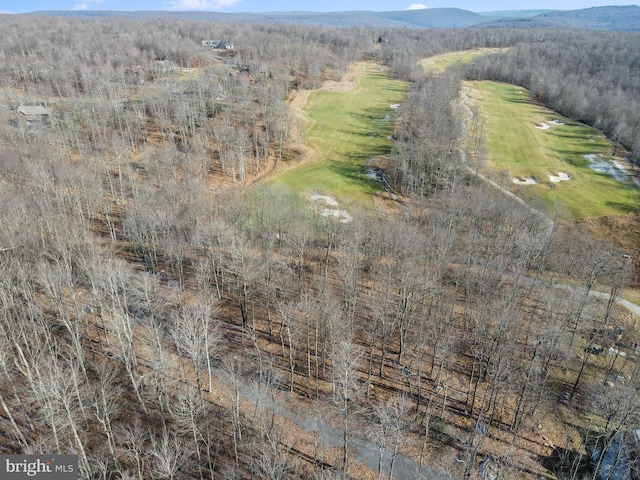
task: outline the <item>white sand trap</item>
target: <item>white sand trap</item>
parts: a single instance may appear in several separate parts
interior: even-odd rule
[[[332,216],[334,217],[338,217],[341,223],[350,223],[353,219],[345,210],[341,210],[325,208],[322,213],[322,215],[328,217]]]
[[[551,128],[547,123],[542,122],[542,123],[535,125],[535,128],[538,129],[545,130]]]
[[[338,206],[338,203],[333,197],[325,195],[312,195],[310,198],[315,201],[324,200],[328,205],[333,206]]]
[[[514,177],[513,179],[513,183],[523,185],[530,185],[537,184],[537,182],[534,178],[530,177],[526,177],[522,178],[518,177]]]
[[[558,126],[565,125],[565,123],[556,119],[555,119],[550,122],[553,125]]]
[[[394,109],[398,109],[402,106],[399,104],[393,104],[389,106],[391,107],[390,108]]]
[[[322,216],[329,217],[337,217],[341,223],[349,223],[353,221],[353,218],[344,210],[328,208],[324,208],[321,213]],[[330,206],[336,207],[340,204],[331,196],[315,194],[310,197],[312,201],[323,201]]]
[[[549,174],[549,178],[551,182],[556,183],[564,181],[567,181],[571,179],[570,175],[564,172],[558,172],[558,175]]]

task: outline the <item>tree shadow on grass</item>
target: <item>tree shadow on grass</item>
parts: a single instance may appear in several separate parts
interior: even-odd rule
[[[330,170],[346,180],[348,184],[362,189],[366,193],[372,194],[383,189],[381,185],[378,181],[367,176],[366,166],[362,165],[357,165],[346,162],[332,162],[329,166]]]
[[[633,202],[627,203],[616,202],[610,201],[604,202],[607,206],[625,214],[629,214],[638,212],[638,204]]]
[[[389,154],[391,151],[391,146],[381,144],[372,146],[371,143],[372,137],[370,136],[372,132],[362,133],[360,137],[364,139],[362,143],[364,148],[359,149],[355,149],[345,155],[344,160],[347,163],[353,163],[355,167],[364,169],[368,160],[371,158]]]
[[[568,165],[578,168],[588,168],[588,162],[579,154],[572,150],[558,149],[550,149],[551,152],[561,157],[562,161]],[[557,173],[556,171],[551,173]]]
[[[505,99],[508,103],[521,104],[532,105],[532,104],[529,97],[530,96],[525,93],[521,94],[513,93],[514,94],[509,94]]]
[[[569,130],[565,129],[559,130],[558,127],[555,127],[550,130],[552,131],[547,131],[550,135],[561,138],[566,139],[576,140],[582,142],[588,142],[593,135],[592,133],[583,131],[577,131],[579,128],[575,127]],[[599,142],[591,144],[594,145],[598,145]]]
[[[384,107],[382,108],[369,108],[362,111],[350,113],[350,115],[358,119],[366,118],[370,122],[372,127],[375,126],[379,127],[380,123],[389,123],[392,119],[395,112],[392,108],[385,109]]]
[[[393,83],[388,83],[378,88],[383,91],[388,91],[402,93],[406,93],[407,89],[403,84]]]

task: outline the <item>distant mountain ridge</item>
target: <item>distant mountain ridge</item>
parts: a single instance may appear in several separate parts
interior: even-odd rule
[[[631,31],[640,31],[640,6],[633,5],[626,6],[592,7],[587,9],[564,11],[553,11],[530,17],[508,18],[499,19],[475,26],[503,28],[576,28],[600,30]]]
[[[502,11],[480,12],[475,12],[484,16],[494,18],[507,18],[530,17],[556,11],[552,9],[537,9],[535,10],[506,10]]]
[[[468,27],[494,19],[467,10],[452,8],[435,8],[431,9],[382,12],[365,11],[327,12],[280,12],[258,13],[233,13],[190,11],[118,11],[96,10],[61,11],[43,11],[33,12],[25,15],[40,15],[85,18],[175,18],[233,23],[262,23],[344,27],[361,26],[411,28],[461,28]]]
[[[119,11],[97,10],[60,11],[39,11],[22,15],[38,15],[89,18],[176,18],[233,23],[257,23],[290,24],[314,26],[350,27],[357,26],[417,28],[466,28],[471,27],[492,28],[580,28],[602,30],[640,31],[640,6],[617,6],[595,7],[579,10],[559,11],[539,10],[478,13],[456,8],[437,8],[383,12],[365,11],[335,12],[283,12],[261,13],[233,13],[190,11]]]

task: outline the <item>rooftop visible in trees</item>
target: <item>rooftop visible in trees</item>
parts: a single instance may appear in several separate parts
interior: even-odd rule
[[[37,105],[29,105],[25,106],[18,106],[18,113],[25,115],[29,119],[38,119],[44,116],[51,114],[51,109],[49,108]]]

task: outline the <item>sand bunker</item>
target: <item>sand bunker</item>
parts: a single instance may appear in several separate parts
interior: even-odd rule
[[[516,184],[523,185],[534,185],[538,183],[536,177],[515,177],[511,180]],[[567,181],[571,179],[570,175],[564,172],[559,172],[558,175],[549,174],[549,178],[551,182],[556,183],[564,181]]]
[[[328,205],[333,206],[338,206],[338,203],[333,197],[325,195],[313,195],[309,198],[314,201],[324,200]]]
[[[523,177],[525,178],[517,177],[512,178],[513,182],[513,183],[523,185],[530,185],[537,184],[537,182],[535,178],[531,177]]]
[[[328,208],[325,208],[320,212],[322,216],[329,217],[337,217],[341,223],[349,223],[353,221],[353,219],[345,210]],[[331,196],[315,194],[310,196],[310,199],[314,201],[323,201],[330,206],[335,207],[339,205],[337,201]]]
[[[341,210],[325,208],[322,212],[322,216],[331,217],[338,217],[341,223],[350,223],[353,219],[345,210]]]
[[[558,126],[565,125],[565,123],[556,119],[554,119],[547,122],[542,122],[534,126],[538,129],[545,130],[551,128],[552,124],[554,126]]]
[[[568,173],[562,172],[558,172],[558,175],[549,174],[549,180],[554,183],[562,182],[563,181],[567,181],[571,179],[571,177]]]

